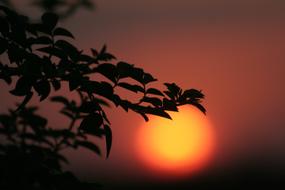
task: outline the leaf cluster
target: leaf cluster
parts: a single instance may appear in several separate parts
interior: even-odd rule
[[[36,158],[34,163],[39,163],[40,170],[45,168],[47,176],[56,173],[71,178],[75,177],[63,172],[61,168],[61,162],[67,161],[60,152],[62,149],[69,148],[75,149],[79,147],[86,148],[99,155],[101,154],[100,148],[89,137],[95,137],[104,138],[106,143],[106,157],[109,156],[112,144],[112,135],[111,124],[104,110],[112,105],[138,113],[148,122],[148,115],[155,115],[166,118],[171,119],[167,111],[178,111],[179,105],[192,104],[205,113],[205,109],[200,103],[204,96],[201,91],[195,89],[183,90],[174,83],[165,83],[166,90],[162,91],[152,87],[152,83],[158,80],[150,74],[132,64],[116,60],[116,57],[107,51],[107,47],[103,46],[100,50],[93,48],[87,53],[77,47],[74,43],[75,36],[67,29],[58,26],[58,15],[49,12],[42,15],[41,21],[36,23],[30,22],[28,18],[4,6],[0,6],[0,55],[6,62],[0,62],[0,79],[13,87],[9,92],[14,96],[22,97],[22,101],[15,110],[10,110],[8,114],[0,114],[0,138],[4,138],[6,143],[0,146],[0,158],[11,164],[10,155],[24,156],[30,162],[29,158]],[[47,125],[47,119],[36,113],[37,108],[27,105],[34,96],[38,96],[40,101],[48,100],[62,105],[60,112],[70,120],[69,126],[56,129]],[[80,98],[79,102],[69,99],[67,95],[50,97],[53,91],[60,91],[64,83],[68,85],[70,92],[76,92]],[[116,93],[117,88],[124,89],[131,93],[141,94],[140,98],[135,102],[125,99],[121,95]],[[35,179],[36,183],[45,184],[46,182],[41,179]],[[93,79],[98,76],[104,80]],[[37,174],[32,172],[31,176]],[[2,170],[7,172],[8,169]],[[5,167],[5,164],[0,167]]]

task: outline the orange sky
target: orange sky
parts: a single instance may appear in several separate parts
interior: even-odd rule
[[[111,51],[120,59],[143,67],[159,79],[159,83],[168,82],[175,82],[185,88],[194,87],[202,90],[206,95],[205,104],[215,129],[218,138],[216,156],[213,162],[213,168],[225,168],[229,165],[245,160],[263,157],[266,161],[284,165],[285,151],[284,147],[285,131],[285,119],[284,115],[285,99],[285,87],[284,83],[285,69],[285,13],[280,12],[285,9],[285,3],[277,0],[226,1],[198,0],[194,1],[178,0],[172,1],[158,0],[154,1],[148,0],[141,1],[123,0],[97,0],[97,10],[93,12],[81,11],[71,18],[62,23],[75,34],[78,45],[84,49],[91,47],[100,48],[105,42]],[[147,174],[134,158],[134,152],[130,143],[137,129],[143,120],[137,115],[124,113],[121,109],[109,110],[114,132],[114,144],[110,159],[104,160],[84,151],[80,155],[72,153],[73,168],[80,169],[80,176],[95,176],[100,181],[110,179],[115,183],[125,179],[138,180],[139,176],[147,179]],[[4,106],[8,106],[10,102],[5,102]],[[5,98],[9,95],[1,93]]]

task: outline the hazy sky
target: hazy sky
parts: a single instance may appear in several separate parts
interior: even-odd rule
[[[225,168],[232,164],[236,164],[244,160],[262,158],[269,163],[274,161],[278,165],[284,165],[285,151],[284,147],[285,139],[285,87],[284,83],[285,69],[285,3],[281,0],[179,0],[167,0],[96,0],[97,8],[95,12],[81,11],[61,24],[72,30],[76,37],[76,44],[85,49],[92,47],[100,48],[105,42],[111,51],[120,59],[143,67],[159,79],[158,85],[164,82],[175,82],[185,88],[195,87],[202,90],[206,95],[205,105],[208,111],[208,116],[212,121],[217,137],[217,150],[212,164],[214,168]],[[142,124],[143,120],[135,114],[126,114],[120,109],[110,111],[112,125],[114,132],[114,144],[110,159],[106,161],[83,150],[80,155],[71,153],[75,170],[79,170],[82,176],[91,176],[102,181],[109,179],[118,183],[123,180],[141,177],[147,178],[148,173],[137,164],[132,144],[136,128]]]

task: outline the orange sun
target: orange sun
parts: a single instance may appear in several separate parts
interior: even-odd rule
[[[209,121],[204,114],[192,106],[183,106],[179,108],[179,112],[169,112],[172,118],[172,120],[162,118],[153,116],[149,119],[151,120],[140,127],[137,137],[136,149],[140,158],[150,169],[175,174],[188,174],[200,170],[206,166],[212,155],[214,147],[214,136],[213,129]]]

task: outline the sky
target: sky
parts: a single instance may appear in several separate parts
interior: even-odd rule
[[[216,136],[216,148],[214,156],[209,166],[204,170],[215,171],[220,171],[235,167],[244,162],[260,161],[266,165],[285,168],[285,111],[285,87],[284,83],[285,69],[285,11],[285,2],[280,0],[143,0],[96,0],[96,11],[81,10],[71,17],[60,23],[76,35],[76,44],[86,51],[91,47],[99,48],[106,43],[109,50],[119,59],[142,67],[159,79],[157,87],[162,87],[163,82],[174,82],[184,88],[195,88],[200,89],[205,93],[206,97],[204,104],[207,110],[207,117],[211,120]],[[138,115],[131,113],[126,113],[121,109],[109,109],[109,113],[114,135],[114,141],[110,158],[106,160],[86,151],[76,152],[67,152],[71,160],[70,168],[83,178],[110,182],[114,184],[134,183],[141,183],[155,179],[152,174],[140,165],[136,157],[133,142],[137,130],[143,123],[143,119]],[[30,15],[33,9],[27,6],[22,9]],[[43,111],[53,116],[49,111],[53,106],[46,106]],[[1,91],[1,96],[7,99],[9,95]],[[13,101],[6,101],[2,104],[7,107]],[[26,1],[22,1],[17,3],[25,5]]]

